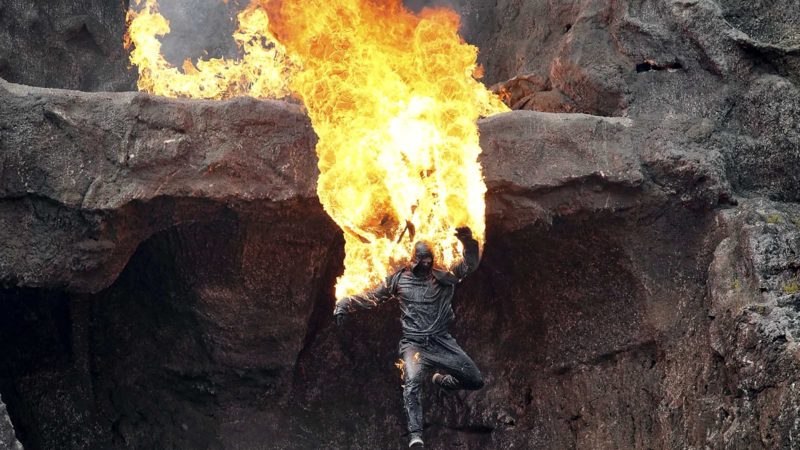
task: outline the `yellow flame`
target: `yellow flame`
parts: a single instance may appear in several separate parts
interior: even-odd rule
[[[400,376],[402,380],[405,380],[405,363],[403,359],[399,359],[395,362],[395,366],[400,370]],[[419,352],[415,352],[413,356],[414,361],[416,362],[420,362],[421,358],[420,354]]]
[[[453,234],[456,227],[469,226],[480,243],[484,241],[485,187],[478,159],[480,153],[477,118],[509,109],[476,79],[480,70],[476,63],[477,48],[465,43],[458,35],[459,17],[448,9],[426,9],[417,15],[405,9],[400,0],[297,0],[255,1],[239,15],[240,28],[235,36],[245,52],[242,61],[216,60],[202,61],[182,73],[162,59],[158,37],[170,30],[154,0],[146,0],[143,11],[130,14],[131,61],[140,68],[139,89],[162,95],[219,98],[242,94],[277,97],[290,91],[302,99],[319,139],[317,146],[320,174],[317,191],[323,207],[345,233],[345,273],[337,280],[336,295],[338,299],[378,285],[387,274],[409,259],[414,240],[425,240],[432,244],[437,265],[448,267],[460,257],[461,246]]]
[[[401,380],[405,380],[404,370],[405,364],[403,360],[399,359],[395,362],[395,366],[400,370],[400,376]]]
[[[269,31],[269,21],[266,11],[254,3],[237,15],[239,26],[233,36],[243,55],[239,60],[216,58],[198,61],[196,67],[189,59],[185,60],[181,70],[171,65],[161,54],[161,43],[157,37],[170,33],[169,23],[158,11],[157,0],[145,0],[143,7],[140,0],[135,0],[138,11],[132,8],[127,13],[128,29],[126,36],[126,48],[132,48],[130,56],[131,63],[139,68],[139,78],[137,84],[139,90],[164,96],[215,99],[221,99],[244,95],[267,98],[279,98],[288,95],[287,78],[291,65],[282,46],[276,42]]]
[[[458,15],[447,9],[426,9],[418,16],[405,9],[399,0],[284,0],[273,21],[274,35],[304,66],[290,80],[290,88],[304,101],[318,137],[319,172],[318,195],[327,212],[345,232],[345,271],[335,286],[337,299],[378,284],[391,268],[407,261],[413,244],[407,231],[400,240],[408,220],[414,225],[417,239],[432,242],[437,263],[447,268],[459,258],[460,244],[453,234],[455,227],[469,226],[480,242],[484,240],[485,186],[477,159],[481,150],[476,122],[479,116],[507,110],[506,106],[473,77],[477,69],[477,48],[467,44],[458,36]]]

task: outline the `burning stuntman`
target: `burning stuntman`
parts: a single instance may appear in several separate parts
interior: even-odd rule
[[[456,229],[456,236],[464,246],[463,259],[450,272],[434,269],[432,249],[425,242],[417,242],[414,247],[413,264],[390,275],[381,286],[361,294],[343,298],[337,304],[334,314],[337,325],[342,326],[346,314],[359,309],[369,309],[393,297],[399,299],[403,336],[399,344],[399,355],[403,362],[404,387],[403,394],[410,438],[409,448],[422,448],[422,411],[420,395],[420,388],[426,374],[433,370],[432,382],[447,391],[463,389],[474,390],[482,388],[484,384],[483,376],[473,361],[461,348],[449,333],[448,328],[455,316],[451,304],[455,285],[476,269],[479,263],[479,246],[468,226]]]

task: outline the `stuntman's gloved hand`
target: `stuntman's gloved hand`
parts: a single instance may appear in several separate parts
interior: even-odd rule
[[[466,239],[469,240],[473,239],[472,232],[470,228],[468,227],[457,227],[456,230],[455,236],[460,240],[462,241]]]
[[[343,327],[346,321],[346,317],[345,313],[341,312],[334,314],[334,317],[337,327]]]

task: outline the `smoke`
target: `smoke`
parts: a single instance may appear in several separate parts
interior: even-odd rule
[[[159,10],[170,23],[170,33],[162,39],[163,44],[162,51],[165,58],[172,64],[179,67],[186,58],[196,62],[198,59],[219,58],[236,58],[240,55],[232,35],[237,26],[236,14],[248,6],[251,0],[158,0]],[[461,17],[460,35],[468,42],[472,43],[476,42],[474,30],[478,30],[483,17],[475,14],[475,0],[403,0],[403,4],[412,11],[418,12],[428,7],[444,7],[456,11]]]
[[[232,35],[237,26],[236,21],[236,14],[248,5],[250,0],[229,0],[225,2],[221,0],[158,0],[159,11],[170,23],[170,33],[162,39],[163,44],[162,51],[165,58],[175,66],[179,66],[187,58],[192,60],[224,57],[229,58],[237,58],[238,50]]]
[[[461,6],[458,0],[404,0],[403,3],[406,7],[413,11],[418,12],[427,7],[444,7],[458,11],[460,6]]]
[[[429,8],[444,7],[455,11],[461,18],[461,23],[459,33],[467,42],[474,44],[477,39],[475,38],[478,31],[484,20],[483,14],[479,14],[478,11],[486,8],[479,5],[482,2],[474,0],[403,0],[403,4],[409,9],[415,12],[419,12],[425,8]]]

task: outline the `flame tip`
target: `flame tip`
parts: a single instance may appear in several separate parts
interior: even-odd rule
[[[130,51],[131,66],[139,69],[138,89],[163,96],[220,99],[246,95],[263,98],[298,98],[318,137],[319,174],[318,195],[326,211],[342,229],[345,240],[345,272],[336,282],[337,299],[379,284],[386,274],[408,261],[414,241],[425,240],[435,243],[437,261],[448,267],[459,258],[460,244],[453,235],[454,226],[470,226],[479,242],[483,240],[486,189],[478,157],[480,151],[476,121],[482,115],[503,111],[506,107],[478,81],[484,69],[476,63],[477,48],[466,43],[458,34],[460,18],[452,11],[441,8],[426,9],[414,15],[397,0],[379,4],[371,0],[284,0],[279,4],[255,0],[236,15],[238,26],[233,37],[243,56],[238,59],[215,58],[185,59],[181,67],[172,67],[161,54],[160,37],[169,33],[169,22],[159,13],[156,0],[135,0],[127,15],[128,29],[123,42]]]

